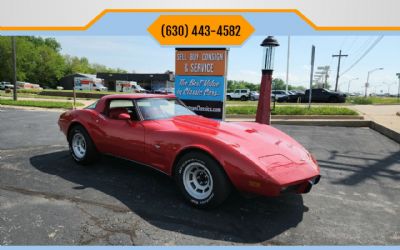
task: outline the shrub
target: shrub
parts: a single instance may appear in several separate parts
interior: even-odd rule
[[[356,111],[344,107],[328,106],[319,106],[311,107],[309,110],[308,107],[300,106],[276,106],[275,110],[272,110],[272,115],[359,115]],[[257,106],[227,106],[227,114],[255,115],[257,110]]]
[[[360,97],[353,97],[348,99],[348,102],[355,104],[361,104],[363,105],[368,104],[372,104],[373,102],[374,101],[370,98]]]

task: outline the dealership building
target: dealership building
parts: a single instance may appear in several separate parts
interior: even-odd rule
[[[142,87],[147,90],[156,90],[162,88],[167,88],[174,87],[175,76],[173,72],[168,71],[165,73],[147,74],[125,73],[97,73],[97,78],[100,78],[104,80],[104,85],[110,90],[115,90],[116,81],[131,81],[136,82]]]
[[[115,91],[116,81],[129,81],[136,82],[142,87],[147,90],[156,90],[162,88],[167,88],[174,87],[175,76],[173,72],[168,71],[165,73],[145,74],[127,73],[97,73],[97,75],[92,74],[88,74],[78,73],[65,76],[59,80],[59,85],[68,90],[72,90],[74,85],[74,78],[78,77],[90,79],[102,79],[104,86],[108,88],[111,91]]]

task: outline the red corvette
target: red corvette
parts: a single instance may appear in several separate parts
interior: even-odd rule
[[[315,158],[292,138],[273,127],[252,122],[221,122],[196,115],[172,95],[125,94],[105,96],[95,103],[83,109],[68,111],[61,115],[58,122],[60,128],[67,138],[72,157],[78,164],[90,164],[101,153],[123,158],[149,166],[175,178],[185,198],[197,207],[210,207],[218,205],[226,199],[233,187],[242,192],[248,192],[266,196],[276,196],[287,192],[306,193],[320,180],[320,170]]]

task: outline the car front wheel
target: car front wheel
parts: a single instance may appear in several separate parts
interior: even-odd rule
[[[72,128],[70,132],[68,137],[69,145],[70,152],[74,160],[79,164],[86,165],[94,161],[97,154],[95,147],[89,135],[85,129],[81,126],[77,125]]]
[[[175,171],[175,177],[178,185],[186,200],[191,204],[199,208],[208,208],[217,206],[226,200],[230,193],[231,185],[224,171],[214,159],[206,154],[201,152],[190,152],[182,157],[177,164]]]

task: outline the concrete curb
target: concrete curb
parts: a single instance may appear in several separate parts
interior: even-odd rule
[[[282,125],[292,125],[313,126],[323,126],[342,127],[369,127],[371,122],[372,121],[364,120],[298,120],[292,119],[294,120],[271,120],[272,125],[273,124]]]
[[[369,128],[370,128],[378,132],[395,141],[399,143],[400,143],[400,133],[397,132],[391,129],[384,126],[373,121],[371,121],[370,124]]]
[[[353,120],[363,120],[364,118],[363,116],[359,115],[272,115],[271,118],[274,119],[306,119],[327,120],[348,120],[346,119]],[[255,115],[226,115],[226,118],[231,118],[236,119],[234,118],[243,119],[250,119],[255,120]]]

